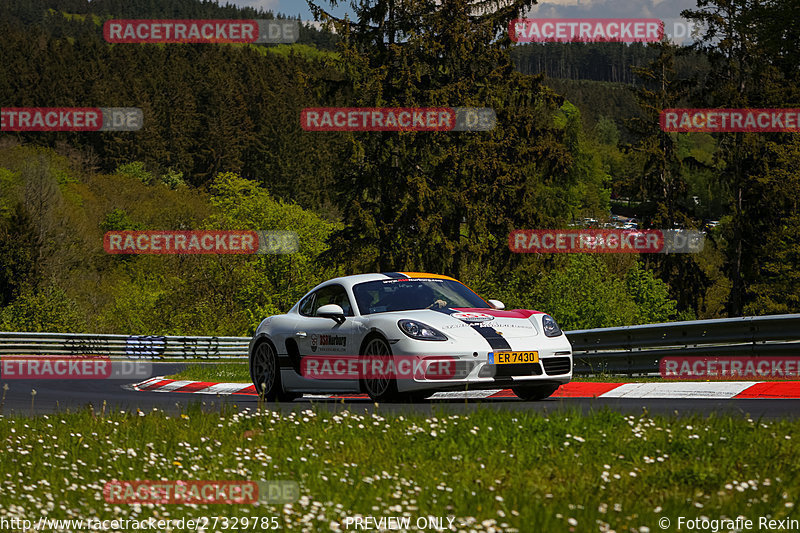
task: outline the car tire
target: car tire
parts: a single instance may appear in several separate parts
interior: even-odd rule
[[[287,402],[296,399],[298,394],[285,392],[282,385],[280,375],[280,369],[277,354],[275,349],[271,342],[267,340],[257,343],[250,357],[250,372],[251,378],[260,399],[272,402],[277,401],[282,401]]]
[[[396,402],[403,399],[397,389],[397,380],[394,372],[388,372],[384,376],[378,377],[372,376],[369,372],[367,377],[360,377],[360,383],[361,391],[367,394],[374,402]],[[382,336],[376,335],[372,335],[365,340],[361,352],[361,359],[367,359],[380,358],[386,360],[393,358],[388,342]],[[362,368],[371,368],[371,364],[367,363]]]
[[[551,396],[561,385],[555,384],[553,385],[523,386],[512,387],[511,389],[517,397],[525,401],[536,401],[545,399]]]

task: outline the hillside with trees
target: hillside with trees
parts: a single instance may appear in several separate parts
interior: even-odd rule
[[[284,16],[200,1],[11,0],[0,5],[0,103],[4,107],[104,106],[142,108],[146,122],[140,132],[0,133],[0,330],[85,331],[149,334],[245,335],[266,315],[286,311],[310,286],[333,275],[386,270],[424,270],[458,276],[484,296],[500,298],[510,307],[542,308],[569,329],[700,318],[799,311],[800,290],[797,272],[800,184],[793,171],[800,155],[795,134],[677,134],[660,131],[657,114],[666,107],[797,107],[798,52],[777,38],[797,9],[787,0],[760,7],[742,5],[730,13],[732,24],[711,23],[717,32],[733,32],[722,49],[709,38],[692,51],[667,45],[516,45],[496,35],[527,2],[521,0],[504,10],[471,16],[467,0],[449,0],[436,5],[412,0],[390,18],[385,0],[356,13],[359,23],[332,20],[336,33],[306,27],[294,45],[111,45],[102,40],[102,22],[109,18],[279,18]],[[541,256],[509,252],[508,231],[518,228],[560,228],[587,216],[603,221],[622,198],[646,228],[701,228],[705,219],[719,220],[702,253],[689,255]],[[204,229],[291,229],[300,235],[301,251],[287,256],[108,256],[101,245],[103,232],[116,229]],[[441,106],[493,107],[499,120],[492,132],[305,132],[298,117],[305,106]],[[709,6],[691,16],[712,19]]]

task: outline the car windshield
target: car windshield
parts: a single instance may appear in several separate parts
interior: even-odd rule
[[[432,308],[485,308],[489,306],[485,301],[464,285],[454,280],[432,279],[391,279],[366,282],[355,285],[353,290],[359,310],[362,315],[385,312]]]

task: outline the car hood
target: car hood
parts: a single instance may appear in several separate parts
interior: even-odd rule
[[[542,313],[526,310],[504,310],[469,308],[449,308],[440,310],[416,310],[390,313],[400,318],[418,320],[437,329],[449,337],[459,339],[469,339],[473,337],[475,328],[492,328],[505,338],[519,338],[537,336],[539,331],[529,318],[533,315]]]

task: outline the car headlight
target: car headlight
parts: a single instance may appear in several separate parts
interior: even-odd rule
[[[447,338],[444,334],[433,328],[423,323],[413,320],[399,320],[398,325],[402,332],[411,338],[418,340],[443,341],[447,340]]]
[[[542,320],[543,327],[545,335],[549,337],[556,337],[562,335],[562,331],[553,318],[549,315],[543,315]]]

